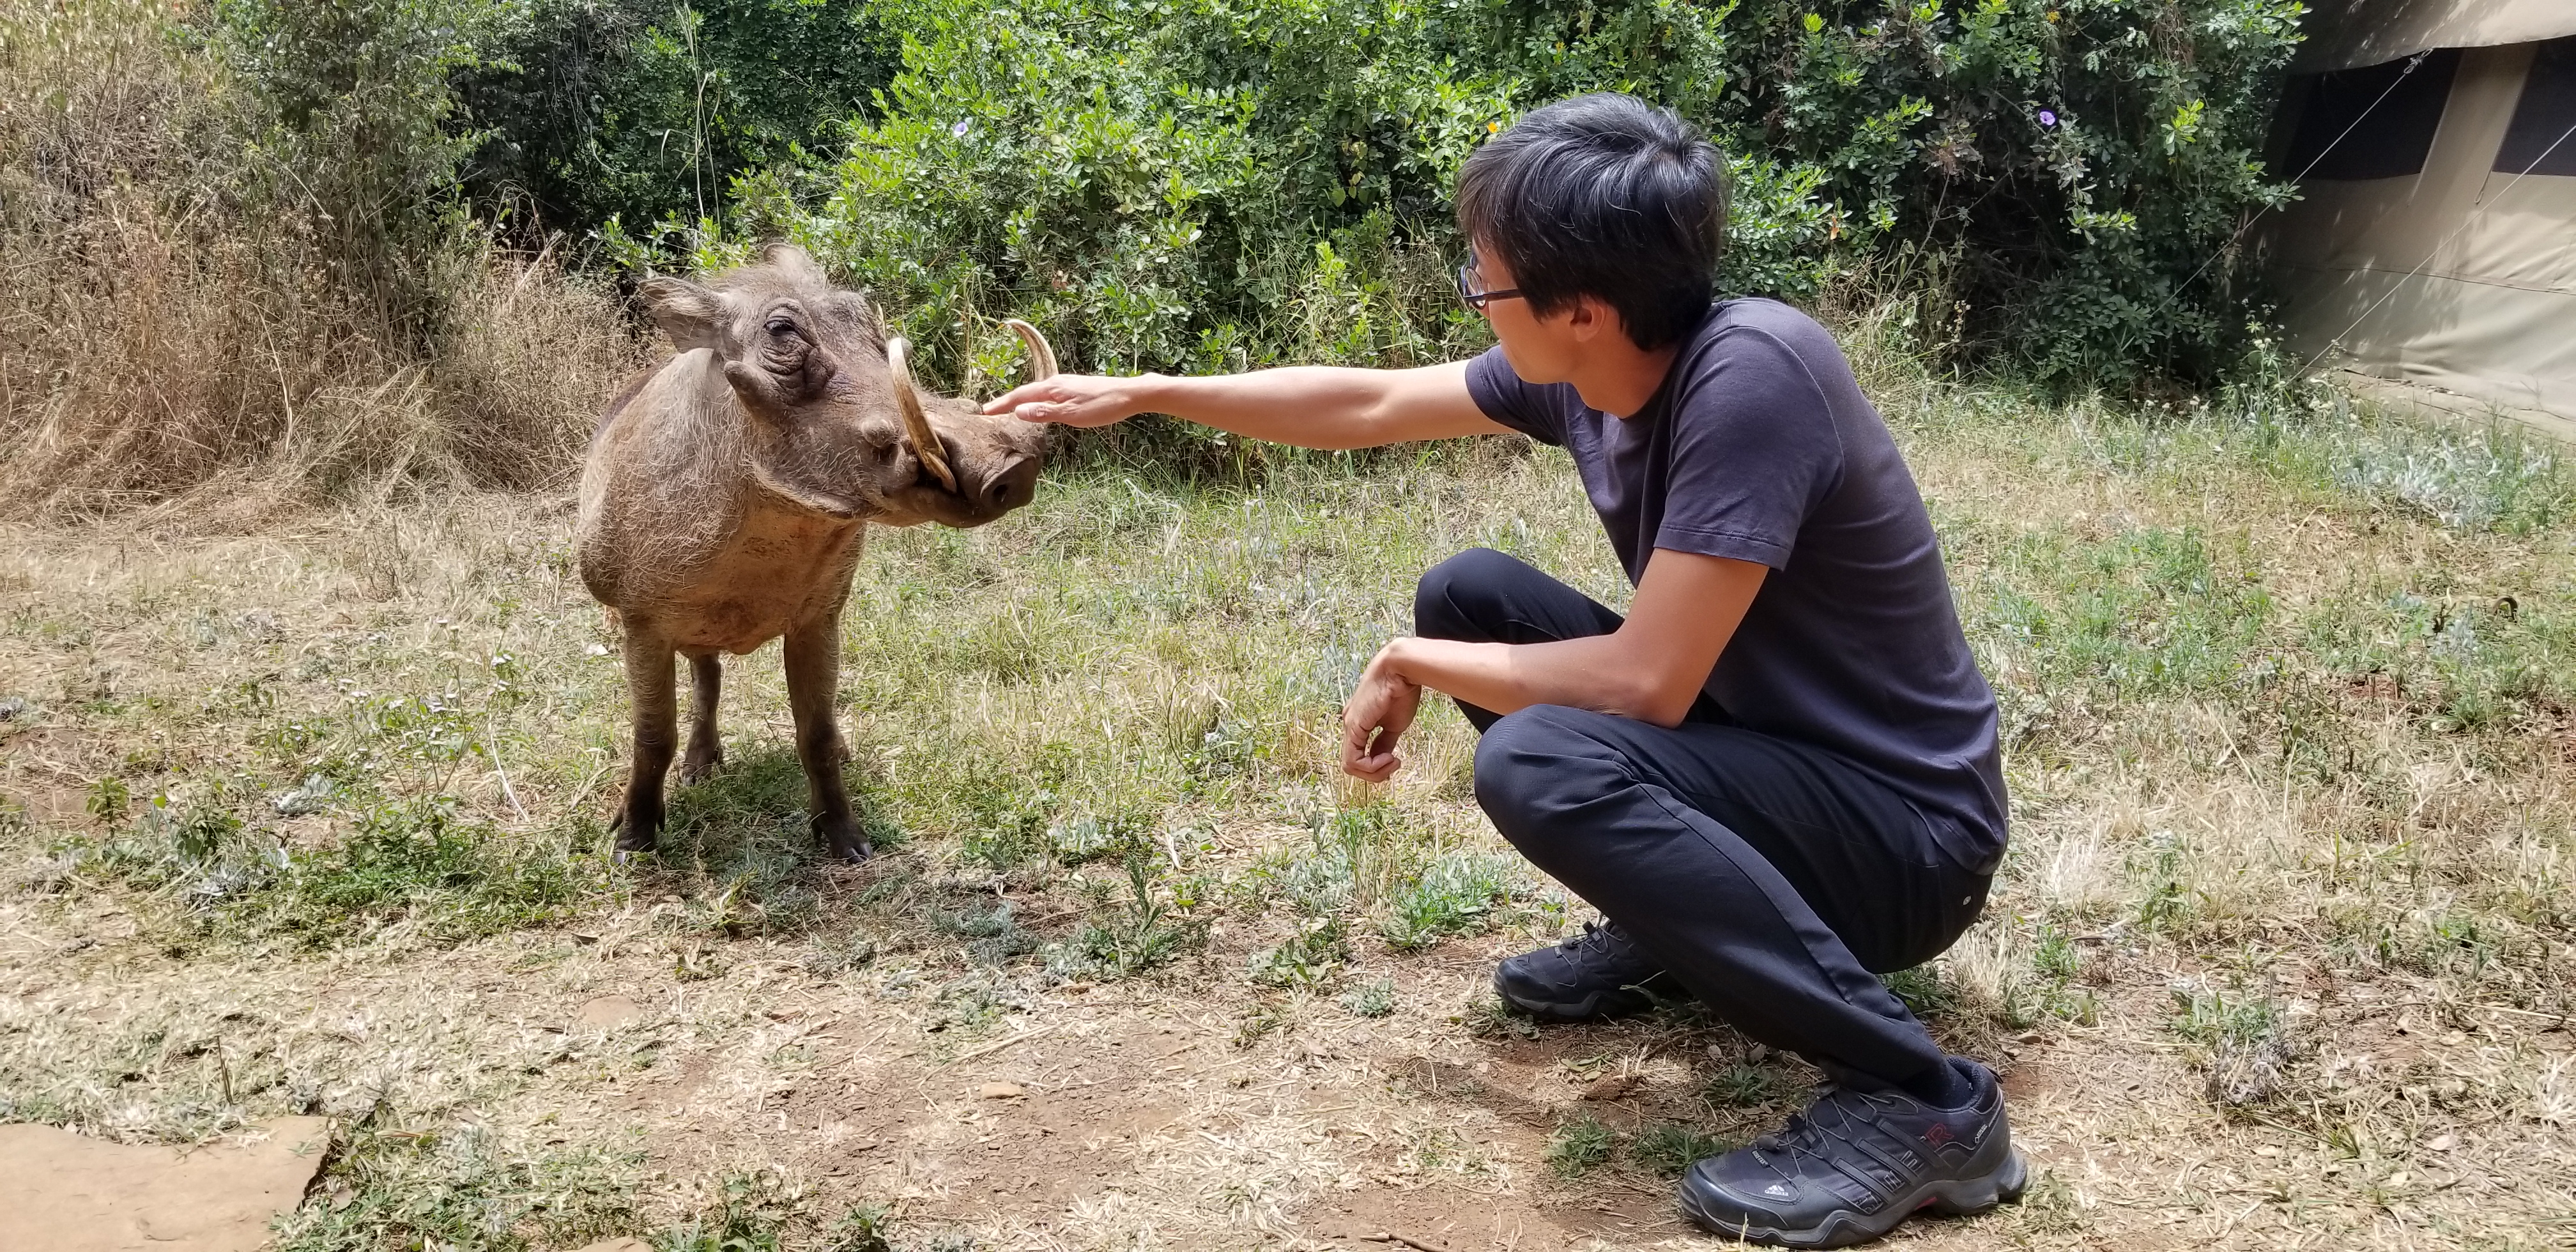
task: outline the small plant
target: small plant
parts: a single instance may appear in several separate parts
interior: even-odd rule
[[[966,940],[965,948],[970,957],[984,965],[998,965],[1010,959],[1037,950],[1037,937],[1018,925],[1012,905],[1003,900],[989,910],[929,908],[925,917],[935,929]]]
[[[2281,1003],[2268,997],[2179,990],[2174,993],[2178,1012],[2172,1029],[2195,1047],[2193,1060],[2204,1072],[2207,1097],[2225,1110],[2254,1108],[2273,1103],[2284,1094],[2299,1051]]]
[[[1058,864],[1070,867],[1136,850],[1137,837],[1121,823],[1092,817],[1083,817],[1051,825],[1046,831],[1046,841]]]
[[[1264,1002],[1252,1006],[1240,1019],[1231,1044],[1238,1049],[1250,1049],[1262,1039],[1284,1027],[1289,1019],[1285,1009],[1274,1003]]]
[[[715,951],[702,943],[692,941],[674,946],[672,975],[676,982],[687,983],[714,980],[723,976],[730,968]]]
[[[86,811],[99,821],[112,822],[121,819],[130,805],[131,797],[127,784],[121,778],[107,774],[94,781],[90,788],[86,802]]]
[[[2042,925],[2032,956],[2033,967],[2041,976],[2060,981],[2073,978],[2079,972],[2081,961],[2080,949],[2060,928],[2053,925]]]
[[[1257,747],[1251,728],[1236,720],[1219,718],[1209,727],[1187,757],[1186,767],[1193,782],[1200,785],[1248,773],[1257,760]]]
[[[2030,960],[2035,981],[2013,978],[2006,981],[2002,1016],[2007,1024],[2017,1028],[2026,1027],[2046,1017],[2089,1025],[2098,1019],[2099,1003],[2092,993],[2071,984],[2082,968],[2081,949],[2058,926],[2042,923]]]
[[[1252,981],[1265,986],[1319,990],[1332,985],[1352,958],[1345,923],[1338,917],[1322,917],[1303,923],[1296,935],[1279,945],[1257,952],[1252,959]]]
[[[1615,1141],[1614,1132],[1588,1113],[1560,1126],[1552,1136],[1547,1153],[1547,1162],[1560,1177],[1570,1179],[1580,1177],[1608,1161]]]
[[[1881,977],[1883,984],[1919,1017],[1947,1012],[1956,1007],[1958,999],[1956,991],[1943,981],[1938,971],[1928,964],[1894,972]]]
[[[2141,929],[2152,932],[2177,930],[2190,921],[2197,899],[2184,880],[2185,847],[2179,835],[2169,830],[2158,830],[2150,836],[2144,855],[2147,889],[2138,907],[2137,920]]]
[[[863,1204],[848,1211],[833,1227],[820,1252],[896,1252],[891,1237],[893,1222],[892,1210],[888,1206]]]
[[[1476,1001],[1463,1016],[1464,1023],[1474,1036],[1489,1038],[1514,1037],[1526,1040],[1536,1040],[1541,1035],[1534,1019],[1514,1008],[1496,996],[1488,995]]]
[[[864,933],[819,937],[809,946],[802,960],[805,969],[818,976],[828,978],[863,969],[872,963],[878,955],[878,948],[874,939]]]
[[[1077,942],[1076,951],[1092,970],[1107,978],[1129,978],[1167,964],[1184,952],[1204,944],[1207,929],[1204,921],[1170,919],[1147,877],[1143,857],[1131,857],[1126,864],[1132,895],[1114,918],[1087,924]]]
[[[183,812],[167,825],[172,848],[182,861],[192,866],[209,865],[244,828],[241,819],[227,812],[207,806],[196,806]]]
[[[435,796],[376,804],[360,812],[357,827],[336,846],[293,855],[272,890],[244,898],[239,916],[258,925],[301,934],[309,943],[327,943],[395,913],[410,911],[429,916],[433,933],[444,939],[461,939],[536,924],[560,914],[583,890],[573,847],[587,840],[578,828],[542,836],[507,838],[487,823],[466,816],[451,797]]]
[[[1513,865],[1509,858],[1473,852],[1450,852],[1437,857],[1418,878],[1398,891],[1381,935],[1397,950],[1419,950],[1451,935],[1471,932],[1484,926],[1493,907],[1510,897]]]
[[[806,1188],[770,1169],[724,1177],[710,1206],[694,1218],[666,1229],[652,1243],[657,1252],[856,1252],[894,1252],[891,1210],[884,1206],[863,1204],[849,1209],[837,1221],[824,1218]]]
[[[932,1030],[981,1028],[999,1020],[1007,1013],[1027,1011],[1031,1006],[1027,998],[1009,983],[987,973],[972,975],[941,987],[932,997],[929,1025]]]
[[[1339,1002],[1349,1013],[1364,1018],[1381,1018],[1393,1014],[1396,1004],[1396,988],[1392,979],[1379,979],[1355,986],[1344,993]]]
[[[1354,862],[1348,850],[1341,847],[1323,846],[1274,868],[1265,867],[1263,877],[1300,912],[1312,916],[1336,912],[1351,903],[1354,884]]]
[[[1665,1177],[1677,1177],[1698,1160],[1721,1155],[1735,1146],[1722,1138],[1681,1123],[1662,1123],[1635,1133],[1630,1145],[1632,1156],[1640,1166]]]
[[[1702,1094],[1711,1104],[1721,1108],[1757,1106],[1779,1098],[1786,1087],[1775,1073],[1761,1066],[1738,1062],[1721,1069],[1703,1085]]]

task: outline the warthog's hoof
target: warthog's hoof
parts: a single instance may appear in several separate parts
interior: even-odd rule
[[[626,865],[635,855],[654,853],[659,849],[656,831],[648,830],[639,831],[635,823],[630,822],[626,813],[622,811],[610,822],[609,831],[616,836],[612,852],[612,864]]]
[[[694,785],[707,781],[724,763],[724,755],[721,748],[702,754],[693,749],[685,754],[679,768],[679,781],[684,785]]]
[[[870,843],[852,821],[830,822],[817,820],[814,824],[814,832],[824,844],[832,860],[848,864],[862,863],[873,853]]]

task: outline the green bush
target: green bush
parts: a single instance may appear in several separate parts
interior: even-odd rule
[[[1448,201],[1457,168],[1474,146],[1534,100],[1500,67],[1472,71],[1507,49],[1507,24],[1482,11],[1381,3],[1129,6],[1070,0],[990,12],[951,0],[923,0],[904,14],[904,65],[880,99],[878,120],[852,126],[848,156],[830,169],[773,168],[740,184],[733,217],[715,238],[684,230],[655,241],[702,264],[730,259],[756,236],[790,235],[884,298],[934,370],[961,383],[1006,373],[1015,358],[988,318],[1014,312],[1047,329],[1080,367],[1122,370],[1233,370],[1287,361],[1404,366],[1478,350],[1486,332],[1449,294],[1457,250]],[[1821,176],[1751,155],[1736,160],[1741,238],[1736,285],[1812,295],[1828,272],[1825,213],[1811,195]],[[631,261],[655,255],[629,238],[613,238]]]
[[[2207,383],[2241,356],[2262,297],[2232,239],[2248,215],[2288,194],[2261,166],[2258,155],[2297,35],[2298,0],[1988,0],[1806,5],[1755,0],[1737,9],[1741,95],[1730,93],[1723,122],[1730,134],[1795,166],[1822,169],[1835,231],[1854,233],[1883,258],[1928,261],[1954,289],[1970,345],[2012,360],[2044,380],[2124,385],[2163,375]]]
[[[641,223],[705,217],[720,212],[730,180],[754,168],[821,162],[843,125],[893,75],[897,48],[872,7],[798,0],[521,0],[496,5],[482,59],[455,79],[461,110],[481,132],[465,181],[475,200],[494,213],[509,213],[522,201],[534,214],[511,224],[589,230],[613,221]]]
[[[0,18],[10,89],[0,141],[20,186],[0,202],[9,318],[62,329],[89,299],[99,328],[56,336],[83,351],[23,354],[1,391],[85,415],[173,411],[183,420],[109,424],[0,462],[27,500],[154,498],[302,438],[282,459],[331,484],[444,465],[506,482],[561,463],[599,384],[627,362],[601,292],[530,280],[492,254],[493,222],[570,232],[621,272],[738,260],[762,237],[794,237],[881,298],[941,384],[988,392],[1020,368],[1001,314],[1040,323],[1075,369],[1201,371],[1301,361],[1407,365],[1476,351],[1486,329],[1451,300],[1450,187],[1472,148],[1534,105],[1590,89],[1634,90],[1704,124],[1730,151],[1736,203],[1722,289],[1822,303],[1838,280],[1862,274],[1926,294],[1908,325],[1918,344],[2020,368],[2063,386],[2211,380],[2250,357],[2263,304],[2234,238],[2250,214],[2284,194],[2254,155],[2296,32],[2297,0],[1844,0],[1812,6],[1780,0],[903,0],[861,6],[789,0],[215,0],[171,10],[125,0]],[[1194,464],[1262,457],[1207,431],[1147,427],[1095,437]],[[54,408],[17,402],[0,419],[21,433]],[[200,345],[175,362],[159,343]]]
[[[2256,158],[2300,12],[2295,0],[1976,0],[1963,4],[1508,0],[1054,0],[997,8],[964,0],[907,0],[874,8],[868,33],[899,49],[900,67],[854,113],[836,159],[821,158],[813,92],[780,96],[806,148],[745,165],[717,218],[594,219],[613,255],[630,265],[730,261],[761,236],[793,236],[887,299],[937,371],[956,381],[1002,374],[1013,359],[991,316],[1026,315],[1059,338],[1077,368],[1231,369],[1288,360],[1408,364],[1471,350],[1484,332],[1447,299],[1450,183],[1472,146],[1531,106],[1582,91],[1622,88],[1669,105],[1709,128],[1732,152],[1737,211],[1725,289],[1813,300],[1835,276],[1863,267],[1957,296],[1925,337],[2065,383],[2132,384],[2162,375],[2206,382],[2238,359],[2261,298],[2232,239],[2248,214],[2284,195]],[[731,9],[730,38],[755,47],[811,17],[809,6],[776,3]],[[604,109],[676,118],[666,74]],[[728,100],[762,99],[747,70],[726,68]]]
[[[464,284],[457,267],[474,265],[462,203],[456,195],[459,167],[475,141],[459,134],[449,78],[474,63],[483,12],[473,0],[217,0],[208,42],[250,97],[261,122],[239,160],[237,195],[299,213],[316,231],[334,288],[370,299],[382,324],[423,343],[436,331],[444,294]]]

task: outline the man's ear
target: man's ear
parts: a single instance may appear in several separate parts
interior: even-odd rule
[[[1576,296],[1570,304],[1565,314],[1569,331],[1577,342],[1589,342],[1606,334],[1619,333],[1621,323],[1616,310],[1605,301],[1588,294]]]
[[[655,278],[644,282],[637,293],[648,315],[681,353],[699,348],[720,349],[721,343],[720,326],[729,313],[724,296],[700,286],[676,278]]]

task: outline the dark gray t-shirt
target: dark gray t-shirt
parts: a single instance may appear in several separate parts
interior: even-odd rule
[[[1927,508],[1880,415],[1864,397],[1836,343],[1815,320],[1775,300],[1720,301],[1686,342],[1657,394],[1627,420],[1588,408],[1570,384],[1531,385],[1517,378],[1498,346],[1468,365],[1468,389],[1489,418],[1569,451],[1633,585],[1656,547],[1760,563],[1772,570],[1705,684],[1705,692],[1741,727],[1829,750],[1894,788],[1923,813],[1942,847],[1963,867],[1989,872],[2000,860],[2007,823],[1995,700],[1963,637]]]

